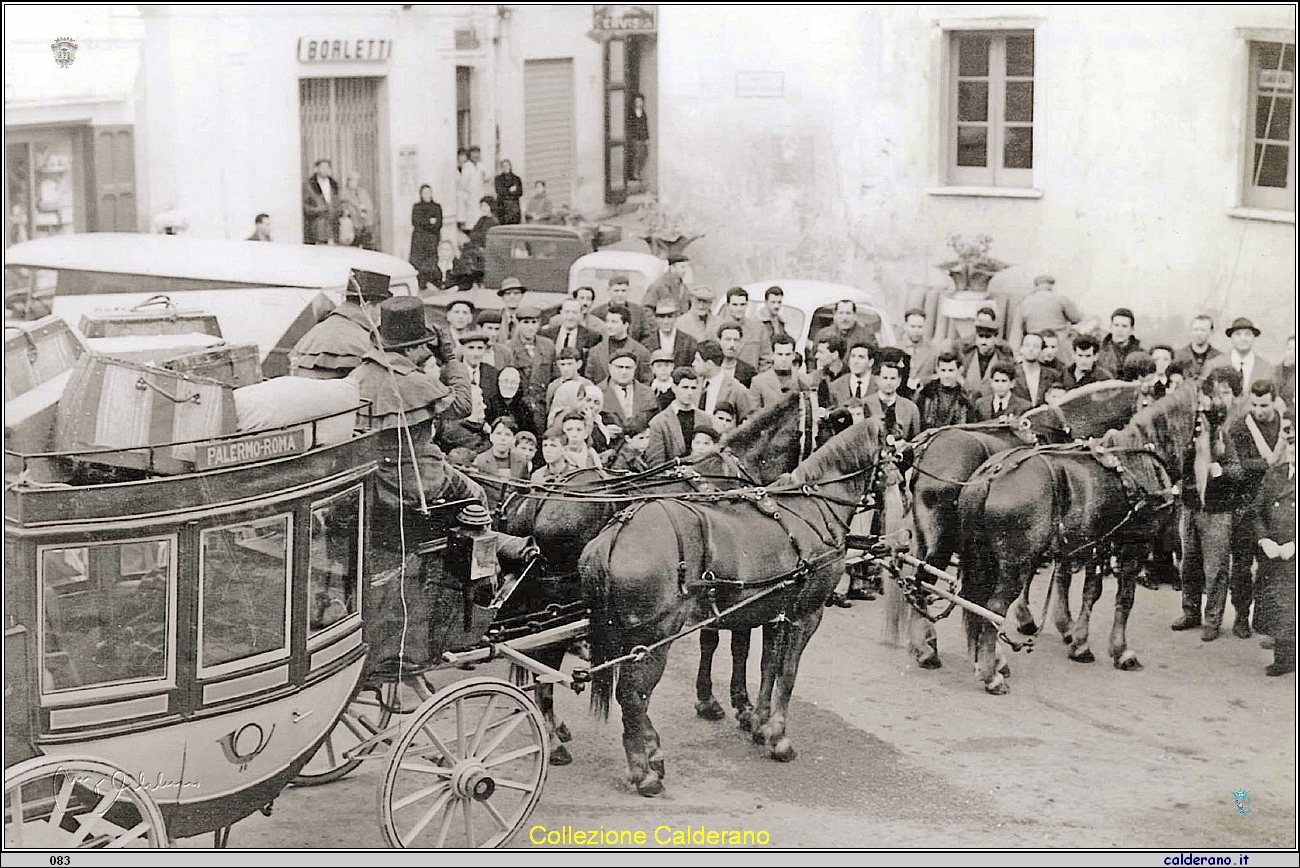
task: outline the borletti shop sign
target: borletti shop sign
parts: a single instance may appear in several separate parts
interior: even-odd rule
[[[388,60],[391,54],[393,40],[364,38],[358,39],[320,39],[298,38],[297,54],[299,62],[378,62]]]

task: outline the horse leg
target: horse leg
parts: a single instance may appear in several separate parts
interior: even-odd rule
[[[776,685],[774,689],[773,712],[762,728],[765,734],[765,741],[770,747],[769,754],[772,759],[781,762],[788,762],[797,758],[797,752],[786,733],[786,728],[789,704],[802,653],[809,639],[819,624],[823,613],[821,608],[815,608],[808,616],[796,622],[787,622],[782,651],[772,662],[776,672]]]
[[[1068,655],[1072,661],[1087,663],[1094,662],[1095,658],[1088,646],[1091,611],[1102,594],[1103,582],[1103,572],[1098,564],[1090,564],[1086,572],[1083,594],[1079,615],[1070,631],[1071,640]]]
[[[766,741],[762,728],[770,716],[773,690],[775,681],[775,668],[774,661],[784,637],[785,621],[780,621],[763,625],[762,632],[761,680],[759,693],[755,707],[752,713],[752,739],[761,745]]]
[[[712,685],[712,668],[714,656],[719,644],[719,630],[712,628],[703,628],[700,632],[700,658],[696,681],[697,701],[695,705],[696,715],[704,719],[715,721],[725,719],[725,712],[714,696]]]
[[[650,797],[663,792],[663,756],[657,736],[647,714],[650,695],[662,674],[667,658],[667,648],[658,648],[642,661],[623,663],[616,688],[616,697],[622,711],[624,731],[623,742],[631,780],[641,795]]]
[[[537,690],[537,704],[545,719],[551,746],[550,763],[557,766],[572,764],[572,757],[565,744],[571,740],[571,733],[565,724],[556,718],[554,707],[554,684],[541,684]],[[565,653],[564,647],[553,649],[546,649],[537,654],[537,659],[544,665],[559,670]]]
[[[954,504],[947,509],[925,507],[918,496],[914,504],[915,525],[917,530],[918,548],[927,564],[941,571],[947,571],[957,547],[957,516]],[[920,667],[924,669],[937,669],[943,666],[937,650],[937,634],[932,623],[909,605],[906,617],[908,621],[910,650]],[[924,573],[919,578],[926,578]]]
[[[753,707],[748,694],[747,675],[747,665],[751,644],[751,629],[743,628],[731,631],[732,673],[730,687],[730,695],[731,703],[741,729],[745,731],[751,731],[755,725]]]
[[[1109,653],[1112,658],[1115,668],[1125,671],[1135,671],[1143,668],[1135,653],[1127,648],[1126,631],[1127,621],[1134,602],[1138,571],[1142,568],[1140,558],[1143,547],[1129,545],[1121,547],[1120,551],[1114,619],[1109,644]]]
[[[977,652],[977,670],[987,693],[994,695],[1004,695],[1011,689],[1008,680],[1010,670],[998,646],[998,630],[987,622],[979,634]],[[1025,573],[1034,568],[1034,560],[1025,562],[1023,558],[1014,559],[998,557],[999,583],[985,605],[991,612],[1004,616],[1002,631],[1008,631],[1012,621],[1007,614],[1014,599],[1010,594],[1014,590],[1017,598],[1025,584]]]
[[[1057,562],[1049,589],[1050,607],[1054,614],[1054,623],[1064,642],[1070,642],[1070,630],[1072,619],[1069,597],[1072,580],[1072,566],[1068,558],[1062,557]]]

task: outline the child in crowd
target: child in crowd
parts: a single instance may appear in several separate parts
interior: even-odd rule
[[[544,465],[535,471],[532,476],[531,481],[535,483],[551,482],[562,478],[574,470],[566,459],[564,446],[565,438],[562,429],[557,425],[547,430],[543,436],[541,446],[541,452]]]
[[[493,421],[489,437],[490,445],[474,459],[473,467],[485,473],[507,479],[527,479],[527,465],[515,456],[514,449],[518,426],[511,417],[501,416]]]
[[[736,409],[730,401],[719,401],[715,407],[713,418],[714,424],[720,436],[724,436],[736,428]]]
[[[576,469],[599,469],[603,466],[597,452],[590,444],[590,424],[581,411],[571,411],[562,417],[560,424],[565,440],[564,448],[566,460]]]
[[[650,442],[650,434],[646,421],[638,416],[625,423],[622,437],[619,444],[615,449],[613,457],[609,465],[611,470],[638,473],[650,468],[643,455]]]
[[[698,425],[692,438],[689,460],[694,461],[702,459],[718,450],[719,435],[713,428],[705,425]]]
[[[530,474],[534,466],[538,448],[537,438],[531,431],[521,430],[515,434],[512,456],[524,469],[526,474]]]

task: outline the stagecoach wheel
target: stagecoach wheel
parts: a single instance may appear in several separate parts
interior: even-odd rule
[[[398,683],[394,681],[376,685],[365,685],[348,705],[322,744],[291,783],[300,787],[323,785],[340,779],[356,769],[366,756],[379,747],[377,743],[357,750],[362,742],[389,727],[398,698]],[[354,751],[351,756],[344,755],[350,750]]]
[[[545,721],[536,704],[523,692],[504,680],[482,677],[455,682],[423,703],[392,752],[379,794],[380,820],[387,843],[392,847],[469,848],[504,846],[527,821],[539,798],[548,772],[549,750]]]
[[[4,839],[5,848],[67,849],[82,848],[169,847],[164,819],[154,798],[128,773],[111,763],[91,758],[36,757],[13,766],[5,772]]]

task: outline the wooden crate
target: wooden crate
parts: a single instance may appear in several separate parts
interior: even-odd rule
[[[191,352],[162,361],[163,368],[216,380],[237,388],[260,382],[262,377],[258,346],[251,344],[240,344],[216,347]]]
[[[165,296],[156,296],[128,310],[99,310],[83,316],[80,325],[81,333],[88,338],[119,337],[133,335],[151,335],[201,333],[221,337],[221,331],[215,314],[204,311],[179,309]]]
[[[144,363],[160,364],[165,361],[183,355],[224,345],[225,341],[221,338],[199,333],[175,335],[148,335],[84,339],[89,352],[114,358]]]
[[[59,403],[55,437],[57,451],[120,449],[127,451],[83,455],[88,462],[169,473],[189,472],[194,469],[195,446],[167,444],[225,436],[236,432],[236,414],[232,387],[218,381],[127,361],[87,354],[79,362]]]
[[[49,316],[30,323],[6,323],[4,358],[6,403],[71,369],[87,350],[81,336],[60,317]]]
[[[73,374],[73,368],[68,370],[26,392],[5,404],[4,413],[4,447],[6,451],[24,454],[35,454],[53,451],[58,404]]]

